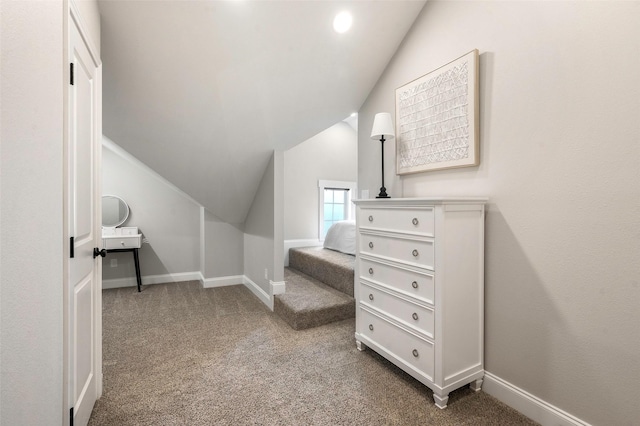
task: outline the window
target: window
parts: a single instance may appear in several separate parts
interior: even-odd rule
[[[324,188],[324,214],[322,239],[324,239],[329,228],[336,222],[344,220],[348,217],[344,216],[347,212],[346,207],[348,200],[348,189],[336,188]]]
[[[353,220],[353,209],[351,203],[352,198],[356,191],[356,182],[330,181],[319,180],[319,239],[324,240],[328,229],[336,222],[344,220]]]

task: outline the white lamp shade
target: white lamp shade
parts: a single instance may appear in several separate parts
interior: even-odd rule
[[[394,138],[394,129],[390,113],[377,113],[375,116],[371,135],[371,139],[379,140],[384,136],[388,140]]]

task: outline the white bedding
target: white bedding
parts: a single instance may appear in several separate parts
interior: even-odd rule
[[[330,249],[353,255],[355,255],[356,243],[355,221],[341,221],[333,224],[328,231],[324,241],[324,247]]]

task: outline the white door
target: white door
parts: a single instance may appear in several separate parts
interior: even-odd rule
[[[68,167],[67,210],[70,245],[66,310],[67,326],[67,353],[68,391],[67,400],[74,425],[86,425],[88,421],[95,402],[101,391],[101,257],[94,258],[94,248],[101,247],[101,241],[98,176],[100,155],[99,135],[100,127],[100,89],[99,68],[84,41],[71,12],[69,23],[69,56],[71,75],[68,88]]]

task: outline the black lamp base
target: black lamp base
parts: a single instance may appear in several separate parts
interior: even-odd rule
[[[385,187],[381,187],[380,189],[380,193],[375,197],[377,198],[392,198],[386,193],[386,189]]]
[[[380,189],[380,193],[375,197],[378,198],[392,198],[387,194],[386,189],[384,186],[384,144],[385,140],[384,135],[381,135],[381,140],[380,138],[382,152],[381,159],[382,172],[381,174],[382,180],[382,184]]]

